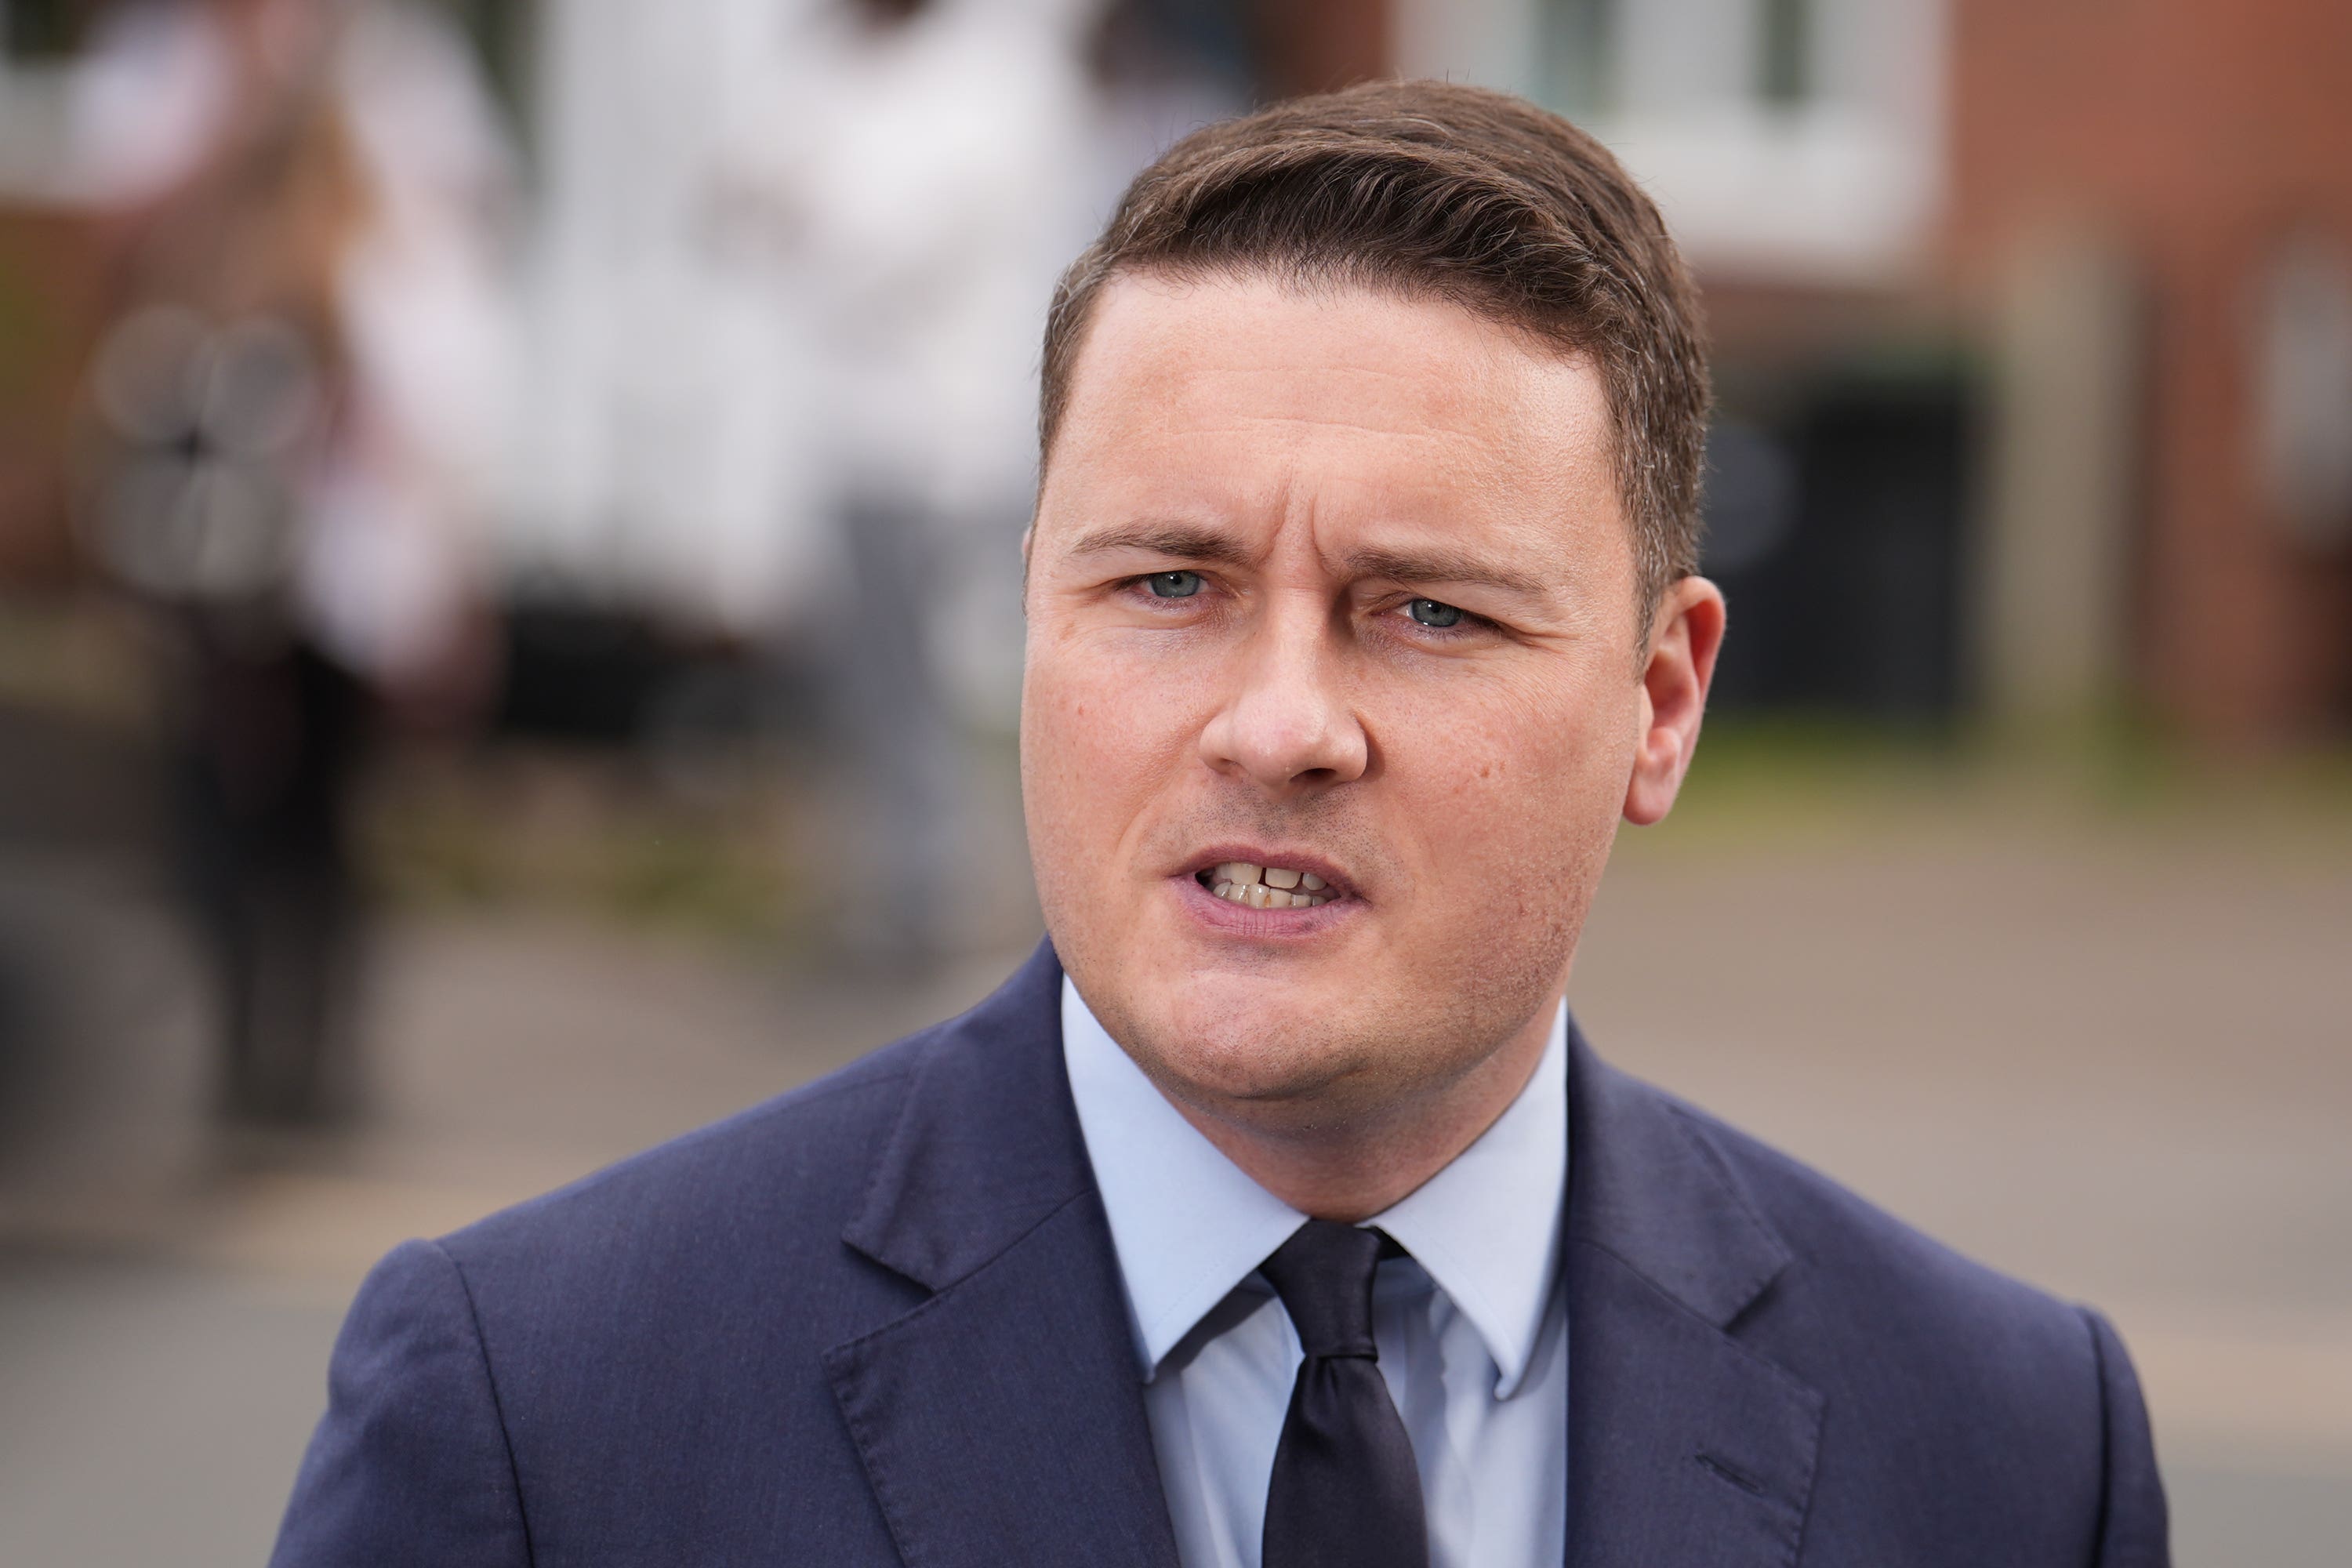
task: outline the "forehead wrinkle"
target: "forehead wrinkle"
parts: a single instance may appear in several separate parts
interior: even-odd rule
[[[1482,452],[1491,448],[1492,443],[1470,432],[1428,421],[1383,423],[1319,414],[1234,412],[1224,421],[1228,428],[1236,432],[1257,428],[1270,428],[1290,432],[1304,439],[1319,431],[1363,435],[1385,442],[1427,447],[1455,448],[1467,446]],[[1195,427],[1203,435],[1219,433],[1207,424]]]
[[[1119,286],[1106,296],[1107,310],[1088,345],[1089,398],[1072,398],[1073,426],[1085,417],[1080,405],[1093,403],[1094,420],[1126,426],[1121,437],[1182,442],[1262,431],[1292,445],[1312,442],[1316,427],[1431,450],[1456,447],[1439,460],[1481,466],[1511,458],[1495,448],[1500,426],[1554,423],[1560,412],[1551,406],[1560,377],[1590,377],[1590,368],[1549,345],[1539,351],[1458,307],[1437,308],[1421,331],[1377,321],[1344,342],[1300,337],[1283,305],[1298,302],[1277,289],[1255,300],[1245,287],[1234,300],[1245,321],[1196,340],[1181,332],[1190,308],[1207,303],[1188,289],[1172,300]]]
[[[1415,443],[1487,442],[1481,426],[1526,408],[1535,388],[1504,373],[1490,353],[1458,353],[1432,363],[1409,365],[1355,363],[1311,354],[1275,357],[1265,345],[1246,345],[1243,351],[1265,355],[1246,364],[1213,363],[1175,355],[1139,369],[1134,384],[1123,390],[1129,399],[1164,410],[1169,434],[1231,427],[1267,426],[1308,432],[1319,428]],[[1367,352],[1385,352],[1389,345],[1367,345]]]

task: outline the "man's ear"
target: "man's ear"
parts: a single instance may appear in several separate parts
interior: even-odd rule
[[[1726,626],[1726,605],[1720,590],[1708,580],[1694,575],[1680,578],[1660,599],[1641,681],[1641,731],[1623,808],[1624,819],[1639,826],[1663,820],[1672,807],[1697,742],[1706,696]]]

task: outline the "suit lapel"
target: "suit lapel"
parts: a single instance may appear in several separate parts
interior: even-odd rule
[[[1122,1285],[1062,1067],[1058,1015],[1060,968],[1044,946],[1001,992],[934,1038],[863,1209],[844,1236],[849,1245],[934,1293],[912,1310],[830,1351],[824,1360],[836,1399],[908,1568],[1016,1563],[1043,1565],[1114,1563],[1176,1567],[1176,1551],[1149,1432]]]
[[[1756,1211],[1698,1125],[1664,1096],[1601,1065],[1572,1030],[1570,1081],[1571,1166],[1567,1241],[1570,1354],[1570,1567],[1702,1562],[1713,1568],[1761,1568],[1795,1563],[1812,1480],[1823,1404],[1818,1394],[1740,1343],[1731,1326],[1769,1287],[1788,1260],[1786,1246]]]

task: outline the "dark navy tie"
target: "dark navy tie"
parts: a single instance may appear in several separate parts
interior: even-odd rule
[[[1423,1499],[1410,1439],[1378,1367],[1371,1306],[1374,1272],[1389,1239],[1376,1230],[1310,1219],[1260,1267],[1291,1317],[1304,1352],[1273,1467],[1263,1537],[1263,1568],[1428,1568]]]

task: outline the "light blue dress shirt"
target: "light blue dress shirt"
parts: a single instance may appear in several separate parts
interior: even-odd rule
[[[1412,1440],[1426,1501],[1432,1568],[1551,1568],[1564,1561],[1567,1444],[1567,1324],[1559,1259],[1567,1165],[1565,1007],[1536,1071],[1517,1099],[1478,1141],[1413,1194],[1372,1219],[1412,1255],[1382,1262],[1375,1285],[1375,1335],[1381,1370]],[[1103,1028],[1066,977],[1061,1015],[1067,1072],[1125,1283],[1163,1488],[1185,1568],[1259,1568],[1265,1493],[1301,1352],[1287,1316],[1255,1269],[1306,1218],[1256,1184],[1178,1113]]]

